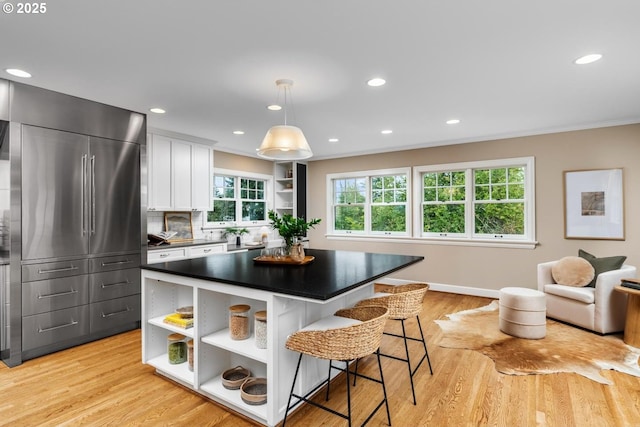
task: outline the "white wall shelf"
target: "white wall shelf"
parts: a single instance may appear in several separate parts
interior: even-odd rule
[[[290,214],[296,217],[302,217],[306,218],[306,171],[307,165],[299,162],[274,162],[274,169],[275,201],[275,210],[279,215]]]

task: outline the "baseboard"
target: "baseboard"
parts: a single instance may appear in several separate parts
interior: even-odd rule
[[[490,298],[499,299],[499,290],[486,289],[464,286],[434,283],[429,281],[429,291],[445,292],[450,293]],[[389,278],[388,278],[385,278],[374,281],[380,283],[396,285],[411,283],[422,282],[420,281]]]

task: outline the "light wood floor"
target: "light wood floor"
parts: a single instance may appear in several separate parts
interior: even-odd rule
[[[428,291],[421,318],[428,340],[434,375],[430,375],[427,366],[421,367],[415,378],[418,391],[418,405],[412,405],[406,364],[389,359],[383,359],[383,368],[387,381],[393,426],[640,426],[640,378],[606,370],[603,375],[614,382],[612,386],[603,385],[574,374],[511,376],[496,373],[491,360],[473,351],[440,348],[436,344],[442,332],[433,321],[448,313],[486,305],[489,299]],[[173,425],[178,426],[253,426],[252,422],[226,411],[219,406],[155,374],[153,368],[141,364],[140,334],[138,330],[29,361],[10,369],[0,363],[0,425],[23,426]],[[307,404],[291,416],[286,424],[292,426],[344,426],[347,422]],[[380,386],[360,379],[353,395],[356,425],[360,424],[380,394]],[[339,410],[344,410],[344,380],[338,379],[332,389],[331,403]],[[374,376],[375,357],[362,361],[359,369]],[[384,411],[379,411],[368,426],[386,426]],[[384,337],[383,349],[399,348],[395,338]],[[415,323],[408,330],[414,331]]]

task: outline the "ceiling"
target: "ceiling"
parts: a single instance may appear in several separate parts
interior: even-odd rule
[[[0,13],[0,77],[146,113],[149,127],[216,141],[215,149],[253,156],[270,125],[284,124],[284,113],[265,109],[278,99],[277,79],[292,79],[293,110],[288,110],[288,123],[302,128],[315,155],[311,160],[603,126],[640,122],[640,24],[640,0],[548,0],[526,1],[502,0],[323,0],[203,0],[181,1],[151,0],[58,0],[48,2],[45,14]],[[604,55],[600,61],[581,67],[572,60],[594,51]],[[23,68],[34,76],[28,80],[7,75],[5,68]],[[388,84],[375,88],[365,85],[370,77],[383,77]],[[165,108],[166,114],[158,115],[148,112],[151,107]],[[461,119],[458,125],[446,125],[446,119]],[[393,129],[393,134],[381,135],[382,129]],[[243,130],[245,135],[233,135],[233,130]]]

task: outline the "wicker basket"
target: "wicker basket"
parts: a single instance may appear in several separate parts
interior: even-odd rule
[[[373,353],[379,348],[387,317],[387,309],[380,306],[360,306],[338,310],[334,315],[358,320],[362,322],[351,326],[325,330],[309,330],[296,332],[289,336],[285,345],[288,349],[322,359],[347,361],[363,357]]]
[[[389,310],[388,315],[390,319],[407,319],[419,315],[422,309],[423,300],[427,290],[429,289],[429,285],[424,283],[410,283],[408,284],[393,286],[384,286],[382,292],[388,295],[363,300],[357,303],[355,307],[377,305],[385,307]]]
[[[240,389],[241,385],[251,376],[251,372],[247,369],[241,366],[236,366],[235,368],[229,369],[223,372],[222,376],[222,383],[223,387],[227,389],[234,390]]]

